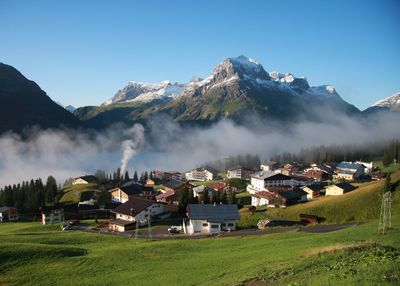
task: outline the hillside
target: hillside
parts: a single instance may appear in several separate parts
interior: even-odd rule
[[[377,221],[330,233],[308,233],[302,232],[222,238],[211,238],[187,240],[166,240],[154,241],[129,239],[125,237],[96,234],[77,231],[61,231],[59,226],[41,226],[37,223],[0,223],[0,284],[5,286],[18,285],[132,285],[132,281],[137,285],[250,285],[245,281],[257,281],[257,285],[393,285],[400,284],[400,258],[399,251],[400,225],[400,216],[396,215],[393,219],[393,229],[383,236],[376,235]],[[161,275],[153,275],[149,280],[149,273],[156,273]]]
[[[0,63],[0,134],[9,130],[20,132],[26,128],[32,126],[39,126],[43,128],[52,128],[61,127],[78,128],[82,123],[75,116],[50,99],[42,89],[33,81],[27,79],[17,70],[11,66]]]
[[[363,184],[355,190],[342,196],[335,196],[321,197],[303,204],[299,204],[288,207],[285,209],[268,209],[267,214],[277,219],[298,220],[300,213],[313,214],[326,218],[326,223],[343,223],[356,221],[357,222],[363,222],[379,218],[383,188],[384,184],[384,180],[373,182]],[[391,182],[399,189],[400,179],[400,169],[391,175]],[[400,192],[397,190],[394,194],[397,203],[394,207],[394,209],[400,209],[400,204],[398,204],[400,197]]]
[[[79,203],[77,202],[88,200],[92,198],[95,193],[99,193],[100,192],[99,188],[97,184],[86,184],[84,185],[71,185],[63,188],[58,191],[59,192],[58,197],[58,202],[62,204]]]

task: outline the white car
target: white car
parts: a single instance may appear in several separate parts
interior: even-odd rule
[[[182,230],[182,226],[172,226],[168,228],[168,232],[171,233],[180,233]]]

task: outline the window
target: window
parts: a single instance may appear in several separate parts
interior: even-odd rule
[[[210,226],[212,227],[210,228],[215,228],[213,229],[218,228],[219,228],[219,225],[215,224]]]
[[[202,226],[204,227],[208,227],[208,223],[203,223]]]
[[[228,227],[233,227],[235,225],[232,223],[228,223]]]

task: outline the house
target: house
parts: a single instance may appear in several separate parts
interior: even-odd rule
[[[261,170],[264,171],[269,171],[267,172],[275,171],[278,167],[278,163],[273,161],[265,161],[264,163],[260,165]]]
[[[336,167],[336,165],[324,163],[325,164],[317,164],[313,163],[315,164],[311,164],[310,168],[305,169],[304,172],[304,173],[309,171],[310,170],[321,171],[331,176],[333,175]]]
[[[243,167],[239,165],[235,167],[228,170],[227,173],[227,178],[230,179],[238,179],[249,180],[253,171],[251,168]]]
[[[196,168],[186,173],[185,176],[186,180],[202,181],[206,181],[213,180],[213,178],[217,175],[211,171],[204,168]]]
[[[371,179],[377,181],[375,180],[380,180],[386,177],[386,174],[384,173],[370,173]]]
[[[326,189],[325,195],[327,196],[330,195],[342,195],[348,192],[352,191],[357,188],[356,187],[346,182],[342,182],[344,183],[340,183],[328,186]]]
[[[64,209],[48,209],[42,208],[41,213],[41,222],[43,225],[50,224],[55,224],[62,223],[64,220]]]
[[[364,169],[365,173],[369,174],[373,172],[375,168],[375,166],[373,162],[367,162],[359,161],[354,162],[357,164],[360,164],[364,166]]]
[[[218,192],[223,192],[225,193],[230,191],[231,190],[236,193],[237,189],[238,188],[232,187],[227,183],[225,182],[217,182],[212,184],[209,187],[215,191]]]
[[[321,182],[329,180],[333,177],[324,171],[313,169],[309,169],[303,173],[303,176],[311,179],[315,182]]]
[[[0,207],[0,222],[7,221],[15,221],[19,219],[18,213],[17,209],[13,207],[3,206],[4,207]]]
[[[247,191],[251,194],[253,194],[258,191],[263,191],[265,187],[274,186],[289,186],[293,185],[293,181],[291,177],[278,173],[265,171],[261,171],[255,173],[251,175],[251,178],[250,185],[247,186]]]
[[[304,186],[309,185],[314,183],[314,180],[305,176],[292,174],[290,177],[292,178],[291,186]]]
[[[350,181],[356,180],[364,175],[364,169],[365,167],[361,164],[351,162],[347,162],[343,161],[336,168],[336,176],[334,176],[338,179],[344,179]]]
[[[147,179],[145,185],[146,186],[150,187],[154,187],[155,183],[155,181],[151,179]]]
[[[202,185],[200,185],[192,188],[194,197],[199,197],[203,192],[206,188],[206,186]]]
[[[85,176],[77,177],[72,181],[72,185],[88,184],[95,183],[98,181],[97,177],[96,177],[92,175],[87,175]]]
[[[240,217],[238,210],[237,205],[233,204],[232,205],[216,204],[188,204],[187,209],[187,216],[188,220],[186,228],[189,234],[198,233],[218,233],[222,231],[227,230],[233,231],[236,230],[236,222]]]
[[[155,197],[157,202],[162,202],[162,203],[178,205],[179,204],[178,199],[178,195],[173,191],[169,190],[165,192],[160,194]]]
[[[132,197],[127,201],[114,209],[110,212],[115,214],[116,219],[110,221],[109,226],[109,230],[112,231],[122,232],[133,229],[137,226],[143,226],[148,224],[151,218],[160,214],[164,213],[164,204],[150,200],[145,199],[136,197]]]
[[[294,188],[292,189],[278,189],[274,192],[270,191],[263,191],[257,192],[251,195],[252,197],[252,205],[258,207],[258,206],[279,207],[284,207],[301,202],[307,201],[307,193],[298,188]],[[271,191],[272,190],[277,187],[271,187]]]
[[[321,196],[320,195],[320,193],[324,188],[325,187],[320,184],[314,184],[310,185],[302,187],[302,190],[306,192],[307,194],[307,199],[310,199]]]
[[[176,193],[187,188],[189,188],[192,186],[186,181],[176,180],[172,180],[165,183],[164,184],[164,192],[171,191],[175,192]]]
[[[150,187],[144,186],[138,183],[134,183],[132,184],[123,186],[115,188],[109,191],[111,194],[111,199],[113,202],[124,203],[128,201],[130,197],[141,197],[149,199],[154,198],[155,194],[155,193],[152,187]]]

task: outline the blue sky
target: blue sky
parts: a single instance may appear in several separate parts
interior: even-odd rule
[[[130,80],[154,82],[164,80],[187,82],[194,75],[204,77],[209,75],[214,67],[225,58],[242,54],[257,59],[267,71],[291,72],[296,76],[307,76],[311,85],[333,84],[345,100],[363,109],[380,99],[400,91],[400,0],[362,1],[321,1],[304,0],[290,1],[74,1],[34,1],[0,0],[0,61],[14,66],[30,79],[36,81],[55,101],[76,106],[97,105],[111,97]]]

